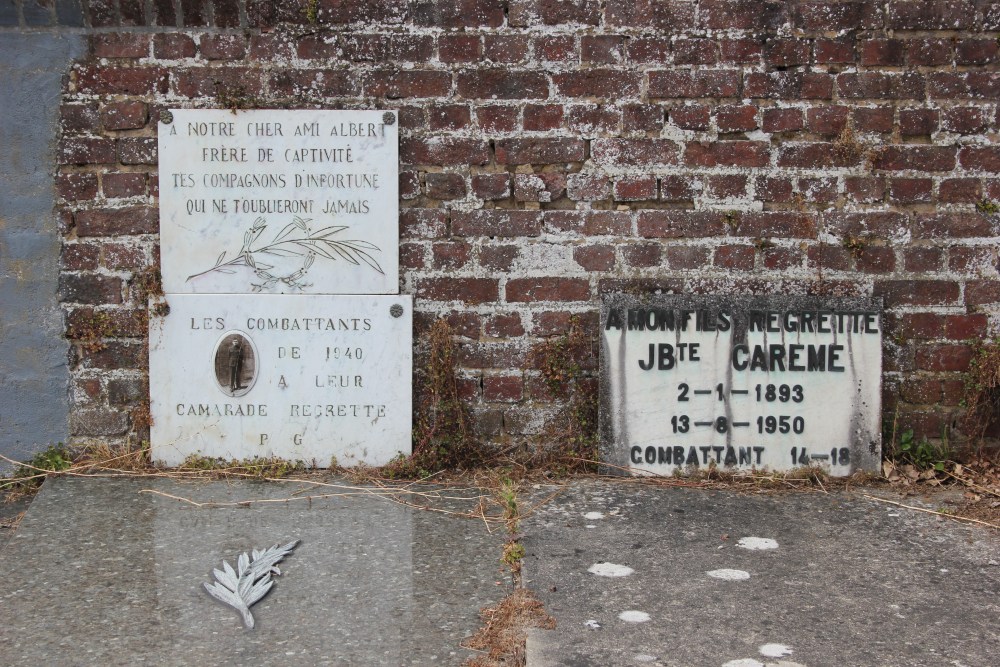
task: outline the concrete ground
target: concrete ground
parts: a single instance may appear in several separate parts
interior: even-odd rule
[[[989,667],[1000,664],[1000,542],[996,532],[865,499],[858,493],[801,493],[767,496],[587,481],[574,483],[525,522],[525,581],[559,623],[555,631],[532,630],[528,646],[528,667],[650,665],[697,667],[824,666],[920,666]]]
[[[398,504],[383,493],[341,489],[325,500],[282,502],[290,497],[331,492],[307,483],[192,482],[147,478],[139,480],[49,480],[0,556],[6,572],[0,595],[0,664],[117,664],[458,665],[477,654],[458,645],[481,625],[477,612],[510,592],[511,581],[498,561],[505,536],[497,525],[490,535],[484,522]],[[767,496],[649,486],[635,481],[586,480],[522,490],[521,509],[547,498],[523,520],[524,579],[557,622],[555,630],[531,630],[527,648],[528,667],[647,665],[730,667],[922,666],[993,667],[1000,662],[1000,533],[865,499],[860,493],[796,493]],[[247,631],[234,611],[210,598],[201,588],[224,558],[233,563],[238,552],[298,538],[302,542],[283,562],[273,590],[251,609],[258,625]],[[412,496],[409,501],[462,511],[478,506],[479,489],[449,489],[434,500]],[[199,508],[168,496],[225,504]]]

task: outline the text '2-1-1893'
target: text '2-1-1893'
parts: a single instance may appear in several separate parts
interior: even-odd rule
[[[847,476],[859,469],[876,469],[881,456],[881,356],[882,308],[880,300],[778,296],[774,297],[654,296],[608,295],[601,306],[601,458],[611,469],[639,474],[670,474],[678,469],[787,470],[803,466],[819,466],[836,476]]]

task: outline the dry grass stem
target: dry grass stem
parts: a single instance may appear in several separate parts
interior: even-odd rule
[[[958,521],[967,522],[985,526],[1000,530],[1000,525],[995,524],[980,520],[963,516],[941,512],[904,504],[902,503],[866,494],[861,494],[864,498],[875,501],[885,503],[919,512],[930,514]]]

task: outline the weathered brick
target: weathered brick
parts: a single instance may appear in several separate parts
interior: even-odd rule
[[[855,60],[855,41],[853,37],[848,35],[843,37],[833,38],[817,38],[814,42],[814,59],[816,63],[823,64],[840,64],[853,63]]]
[[[740,87],[740,75],[738,70],[700,70],[678,69],[676,70],[650,70],[649,75],[648,95],[653,98],[697,98],[710,97],[725,98],[738,96]]]
[[[124,173],[106,173],[101,175],[101,188],[105,197],[110,198],[122,198],[142,196],[146,195],[147,174],[143,173],[126,172]]]
[[[157,141],[155,138],[139,137],[129,137],[118,140],[117,144],[118,160],[125,165],[155,165],[157,162]]]
[[[700,26],[712,30],[775,30],[786,23],[789,18],[786,3],[770,0],[702,0],[699,4],[698,22]]]
[[[581,278],[541,277],[531,278],[512,278],[507,281],[505,293],[507,302],[566,301],[587,301],[590,297],[590,286],[588,280]]]
[[[643,243],[641,244],[630,244],[622,247],[622,254],[626,265],[636,268],[642,268],[659,266],[661,262],[662,246],[657,243]]]
[[[549,172],[542,172],[535,174],[514,174],[514,198],[518,201],[545,202],[555,201],[565,194],[566,186],[566,174]]]
[[[499,288],[497,279],[466,277],[449,277],[445,278],[424,278],[416,280],[416,296],[420,299],[424,299],[432,301],[461,301],[468,305],[474,305],[483,303],[496,302],[499,297]]]
[[[525,332],[520,313],[515,312],[510,313],[500,313],[491,315],[483,324],[483,331],[486,336],[496,338],[506,338],[522,336]]]
[[[982,190],[980,180],[975,178],[955,178],[951,179],[945,179],[940,182],[939,191],[939,200],[943,203],[971,203],[980,201],[982,197]]]
[[[571,174],[566,179],[566,188],[568,197],[575,201],[598,201],[606,199],[610,196],[610,185],[608,177],[602,174]]]
[[[1000,57],[1000,47],[995,39],[962,39],[957,42],[955,53],[956,64],[963,65],[982,65],[996,62]]]
[[[543,72],[531,71],[519,71],[507,69],[481,69],[459,72],[456,76],[457,93],[466,99],[536,99],[549,97],[549,83]],[[441,96],[445,93],[435,93]]]
[[[1000,173],[1000,147],[992,146],[967,146],[960,149],[959,156],[960,163],[964,169],[994,173]]]
[[[710,167],[721,166],[762,167],[768,164],[770,157],[770,147],[768,143],[749,141],[721,141],[712,143],[690,142],[685,145],[684,163],[693,166]]]
[[[239,0],[213,0],[213,21],[215,26],[223,28],[232,28],[239,27],[240,23]]]
[[[126,101],[106,104],[101,111],[101,124],[107,130],[121,130],[138,129],[145,126],[149,118],[148,107],[146,103],[139,101]]]
[[[744,132],[758,129],[757,113],[758,115],[758,107],[750,105],[724,105],[717,108],[715,112],[717,126],[720,132]]]
[[[757,177],[755,184],[755,194],[757,198],[765,202],[787,202],[792,201],[793,195],[793,185],[791,179],[784,177]]]
[[[512,195],[510,180],[510,175],[506,173],[493,173],[489,174],[481,174],[473,175],[471,180],[472,184],[473,193],[478,197],[485,200],[500,200],[508,198]]]
[[[153,36],[153,53],[155,58],[163,60],[166,59],[172,59],[193,58],[196,54],[197,48],[193,39],[188,35],[177,33],[161,33]]]
[[[869,13],[871,9],[861,2],[844,2],[837,0],[820,2],[806,1],[794,3],[793,8],[794,21],[796,26],[809,31],[838,31],[853,30],[861,28],[873,28],[878,26],[872,23],[872,18]]]
[[[597,139],[592,142],[591,148],[592,158],[595,164],[607,166],[666,165],[677,164],[680,150],[676,142],[665,139]]]
[[[497,133],[508,133],[516,130],[518,123],[518,109],[510,105],[493,105],[489,106],[479,106],[476,110],[476,114],[480,127],[483,131]]]
[[[873,296],[882,297],[887,308],[905,305],[949,305],[959,299],[960,287],[957,282],[942,280],[877,280],[874,285]]]
[[[542,25],[560,25],[567,24],[598,25],[601,13],[601,3],[597,0],[575,0],[571,2],[563,2],[559,0],[511,0],[509,11],[511,25],[523,27],[533,24],[535,20]]]
[[[582,70],[556,73],[551,76],[558,94],[573,97],[589,97],[617,99],[636,96],[640,90],[641,82],[641,73],[625,70],[586,69]]]
[[[59,197],[68,201],[85,200],[93,199],[97,195],[98,185],[98,179],[96,174],[84,173],[64,173],[56,176],[55,187]]]
[[[899,39],[871,39],[858,42],[859,64],[866,66],[901,66],[905,63],[906,55],[906,42]]]
[[[547,164],[561,162],[578,162],[584,159],[585,144],[582,140],[569,138],[523,138],[521,139],[504,139],[497,142],[495,149],[497,161],[502,164]]]
[[[661,178],[660,188],[661,198],[664,201],[677,203],[682,202],[691,202],[700,190],[700,186],[696,184],[693,178],[689,176],[668,175]]]
[[[709,249],[704,247],[696,246],[688,246],[671,244],[666,247],[665,253],[667,262],[670,268],[680,270],[694,270],[702,268],[708,265]]]
[[[399,248],[399,263],[401,268],[408,269],[423,269],[426,265],[425,249],[422,244],[416,243],[400,243]]]
[[[827,244],[823,243],[809,247],[806,252],[808,265],[813,268],[821,268],[827,270],[846,271],[850,268],[851,256],[847,250],[839,246]]]
[[[578,246],[573,249],[573,257],[574,261],[587,271],[608,271],[613,269],[615,265],[615,251],[614,246],[606,245],[592,245],[588,246]]]
[[[967,371],[973,354],[973,349],[969,345],[940,344],[938,345],[926,345],[918,347],[915,352],[915,361],[917,369],[921,370],[941,372],[953,371],[962,372]]]
[[[561,35],[544,35],[534,38],[534,54],[538,60],[546,62],[563,62],[572,61],[577,58],[576,41],[572,35],[565,36]]]
[[[632,63],[669,63],[671,59],[671,45],[668,37],[632,37],[625,44],[628,61]]]
[[[846,126],[849,113],[849,108],[842,106],[824,106],[808,108],[806,115],[806,126],[813,133],[829,136],[838,136]]]
[[[932,199],[933,181],[928,178],[892,178],[890,182],[889,195],[892,202],[904,204],[910,204],[924,202],[930,202]]]
[[[79,237],[154,234],[159,231],[158,213],[155,209],[147,207],[127,207],[129,208],[101,209],[79,211],[74,214],[74,220],[76,232]]]
[[[455,269],[463,267],[469,262],[471,255],[471,248],[469,244],[465,242],[444,242],[440,243],[435,243],[432,248],[433,268],[438,269]]]
[[[515,376],[494,376],[488,375],[483,378],[483,399],[489,401],[517,402],[523,398],[524,390],[523,378],[519,375]]]
[[[482,39],[479,35],[457,34],[444,34],[438,37],[438,52],[440,61],[445,63],[468,62],[476,62],[481,59],[483,51]]]
[[[142,58],[149,55],[150,47],[150,35],[140,33],[104,33],[90,36],[91,50],[94,56],[100,58]]]
[[[637,222],[637,229],[640,236],[647,238],[694,238],[726,235],[725,217],[721,212],[711,211],[652,210],[639,211]]]
[[[938,127],[938,113],[936,110],[915,108],[916,109],[901,109],[899,113],[899,125],[901,134],[905,136],[914,136],[929,135],[936,131]]]
[[[843,213],[838,212],[829,214],[825,216],[827,232],[843,237],[867,237],[887,240],[904,236],[910,231],[909,218],[905,214],[892,212]]]
[[[986,335],[989,325],[989,318],[984,313],[971,313],[973,314],[952,315],[948,315],[944,318],[945,322],[945,337],[952,340],[959,340],[980,339]]]
[[[613,196],[616,201],[632,201],[655,200],[657,196],[657,180],[655,176],[631,176],[629,177],[623,177],[615,180],[613,188]]]
[[[495,271],[507,273],[511,270],[520,253],[519,247],[515,245],[500,245],[484,244],[479,251],[479,262],[482,267]]]
[[[895,0],[888,4],[887,25],[890,29],[903,30],[943,30],[968,29],[974,26],[976,13],[974,4],[967,0]]]
[[[428,119],[430,129],[435,131],[440,130],[456,130],[468,127],[471,123],[471,110],[467,105],[453,104],[431,106],[428,110]]]
[[[104,138],[73,137],[68,139],[64,137],[60,142],[60,151],[59,160],[60,164],[84,165],[89,164],[110,164],[116,162],[117,158],[115,140]]]
[[[713,262],[714,266],[732,270],[745,271],[753,270],[754,266],[755,252],[754,246],[750,245],[724,245],[717,248],[714,255]]]
[[[982,132],[987,128],[989,121],[985,110],[980,107],[954,107],[941,112],[941,130],[963,134],[976,134]]]
[[[62,274],[59,278],[59,285],[58,292],[60,301],[66,303],[76,303],[97,305],[106,304],[122,304],[122,283],[120,278],[95,274]]]
[[[450,73],[439,71],[401,70],[399,71],[384,71],[372,72],[363,77],[363,87],[367,95],[392,99],[405,98],[446,97],[450,91],[452,82]]]
[[[746,196],[746,190],[749,180],[748,176],[741,174],[712,174],[705,177],[706,185],[704,192],[706,196],[711,198],[718,199],[743,198]]]
[[[802,110],[797,108],[773,108],[764,110],[762,116],[763,117],[762,128],[764,132],[774,133],[781,132],[793,132],[803,129],[804,123]]]
[[[604,104],[575,104],[567,107],[566,112],[566,127],[573,132],[588,138],[605,134],[616,134],[621,121],[621,112],[616,106]]]
[[[650,2],[646,0],[617,0],[607,4],[606,13],[607,24],[612,26],[662,30],[681,30],[694,27],[696,2],[689,0],[670,0],[659,2]]]
[[[830,74],[815,72],[781,71],[762,73],[749,73],[744,78],[743,91],[744,97],[755,98],[778,99],[831,99],[833,94],[833,78]]]
[[[912,247],[904,249],[904,267],[906,271],[919,273],[936,271],[940,269],[944,252],[940,248],[932,247]]]
[[[586,63],[599,64],[622,64],[624,60],[624,49],[625,37],[618,35],[582,35],[581,40],[581,60]]]
[[[244,58],[248,49],[247,39],[243,35],[225,34],[206,34],[201,37],[199,47],[202,57],[207,60],[235,60]]]
[[[942,146],[886,146],[878,151],[873,161],[873,168],[887,170],[949,171],[955,168],[956,162],[956,147]]]
[[[948,39],[919,38],[906,40],[907,62],[912,66],[937,66],[950,64],[953,58],[952,40]]]
[[[999,233],[998,223],[988,216],[982,215],[976,212],[943,212],[934,214],[918,215],[913,226],[913,237],[919,239],[991,237]]]
[[[445,236],[447,232],[447,211],[440,209],[428,209],[406,208],[400,210],[400,234],[402,238],[437,238]]]
[[[170,76],[166,69],[158,67],[125,67],[88,65],[77,67],[75,71],[76,86],[79,92],[98,95],[151,95],[157,93],[166,94]]]
[[[851,111],[851,115],[853,120],[853,126],[856,131],[862,133],[878,133],[887,134],[892,132],[894,127],[894,108],[887,106],[881,106],[879,107],[866,107],[856,108]]]
[[[461,174],[453,173],[428,173],[425,178],[427,196],[433,199],[450,200],[464,197],[466,193],[465,179]]]
[[[101,251],[101,245],[94,243],[87,243],[83,242],[69,243],[64,242],[62,246],[61,257],[62,269],[69,271],[80,271],[93,270],[98,268]]]
[[[837,75],[837,85],[840,96],[844,98],[895,99],[921,99],[925,96],[926,83],[923,75],[913,72],[898,73],[876,72],[869,71],[856,73],[844,73]]]
[[[465,212],[452,211],[452,233],[457,236],[522,237],[533,237],[540,235],[542,220],[542,213],[535,211],[523,211],[499,209],[488,209]]]
[[[529,52],[529,38],[525,35],[484,35],[484,55],[486,59],[495,63],[506,63],[510,64],[523,62],[527,59]]]
[[[812,41],[807,39],[798,39],[778,38],[768,40],[765,45],[764,52],[764,63],[770,67],[791,67],[808,64],[812,54]]]
[[[953,99],[962,98],[1000,100],[1000,73],[979,71],[969,71],[967,72],[933,72],[928,75],[927,91],[929,96],[933,98]]]
[[[780,238],[815,238],[817,234],[817,223],[814,214],[790,211],[761,211],[759,212],[745,212],[737,215],[735,233],[741,236]]]
[[[535,131],[546,131],[560,128],[563,122],[564,114],[563,106],[559,104],[527,104],[524,108],[523,117],[524,130]]]
[[[853,200],[860,203],[874,203],[880,201],[884,198],[886,186],[884,177],[852,177],[845,178],[845,190],[848,196]]]
[[[81,437],[117,436],[125,434],[129,427],[129,413],[108,408],[98,407],[71,411],[69,419],[69,430],[71,435]]]
[[[783,270],[795,267],[802,266],[803,251],[799,248],[785,247],[766,247],[761,250],[762,262],[764,268],[771,270]]]
[[[966,282],[965,295],[965,300],[968,305],[979,305],[993,303],[1000,303],[1000,280],[970,280]]]
[[[713,39],[685,38],[687,39],[676,39],[673,44],[673,63],[680,65],[688,64],[697,65],[708,65],[717,63],[719,59],[719,44]]]
[[[439,166],[482,165],[490,161],[489,145],[483,140],[448,137],[407,137],[400,140],[400,160],[403,165],[434,165]]]
[[[865,273],[876,274],[892,273],[895,269],[896,263],[895,253],[891,247],[883,246],[863,246],[854,252],[855,263],[856,269]]]
[[[711,111],[709,106],[698,104],[685,104],[685,105],[671,108],[669,112],[669,119],[671,123],[679,128],[689,130],[707,130],[709,126]]]

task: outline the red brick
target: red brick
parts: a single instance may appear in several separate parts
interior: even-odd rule
[[[853,63],[855,60],[855,42],[853,36],[847,36],[836,38],[819,38],[814,41],[814,59],[816,63],[823,64],[840,64]]]
[[[905,136],[918,136],[929,135],[936,131],[938,127],[938,111],[930,109],[902,109],[899,113],[899,125],[901,134]]]
[[[910,230],[909,219],[905,214],[893,212],[839,213],[827,214],[825,218],[827,225],[826,232],[842,237],[867,237],[887,240],[903,236]]]
[[[855,130],[861,133],[878,133],[887,134],[892,132],[894,127],[894,108],[887,106],[881,107],[866,107],[856,108],[852,110],[853,126]]]
[[[711,112],[711,108],[705,105],[695,104],[691,104],[672,108],[669,112],[670,121],[679,128],[690,130],[708,130]]]
[[[736,231],[740,236],[780,238],[817,238],[817,226],[814,214],[791,211],[761,211],[759,212],[746,212],[738,214]]]
[[[130,172],[128,173],[106,173],[101,175],[102,190],[105,197],[110,198],[122,198],[142,196],[146,195],[147,174]]]
[[[789,18],[787,8],[783,2],[767,0],[703,0],[699,4],[698,22],[700,26],[712,30],[775,30],[785,24]]]
[[[90,243],[76,242],[78,243],[62,243],[61,260],[62,269],[68,271],[78,271],[93,270],[98,268],[101,251],[101,245]]]
[[[956,147],[940,146],[886,146],[879,150],[873,162],[873,168],[887,170],[949,171],[955,168],[956,162]]]
[[[91,49],[94,56],[100,58],[139,58],[148,57],[150,50],[150,35],[140,33],[106,33],[91,36]]]
[[[473,193],[478,197],[485,200],[500,200],[508,198],[512,195],[510,180],[510,175],[506,173],[496,173],[494,174],[478,174],[472,176],[472,185]]]
[[[967,0],[896,0],[888,4],[887,27],[898,30],[935,30],[970,29],[974,25],[976,13],[973,3]]]
[[[992,248],[986,247],[953,246],[950,250],[948,265],[949,270],[958,272],[975,273],[994,270],[997,265],[996,251]]]
[[[409,200],[417,198],[421,192],[421,187],[420,183],[419,172],[411,170],[403,170],[399,172],[399,193],[402,200]]]
[[[943,252],[940,248],[932,247],[913,247],[904,249],[904,267],[906,271],[917,272],[919,273],[931,271],[936,271],[940,269],[943,256]]]
[[[433,199],[447,200],[456,199],[464,197],[466,193],[466,189],[464,177],[460,174],[454,173],[428,173],[425,178],[427,196]]]
[[[647,238],[694,238],[726,235],[726,230],[723,213],[714,211],[651,210],[650,210],[639,211],[637,222],[638,235]]]
[[[545,35],[534,38],[534,51],[536,58],[542,61],[553,62],[563,62],[576,60],[577,56],[576,49],[576,42],[573,36],[549,36]]]
[[[680,149],[675,141],[664,139],[597,139],[592,142],[591,149],[591,156],[595,164],[607,166],[666,165],[677,164]]]
[[[74,214],[74,221],[78,237],[148,234],[156,234],[159,230],[158,214],[155,209],[144,207],[129,207],[116,209],[102,209],[79,211]]]
[[[719,47],[714,39],[683,38],[673,41],[673,63],[678,64],[707,65],[717,63],[719,58]]]
[[[66,135],[82,132],[90,132],[97,131],[100,127],[100,116],[96,103],[86,104],[63,104],[60,108],[60,127]]]
[[[825,106],[821,107],[808,108],[806,116],[806,126],[812,132],[823,135],[832,136],[839,135],[846,127],[849,109],[842,106]]]
[[[885,281],[876,281],[873,291],[873,296],[880,296],[884,298],[886,308],[890,308],[903,305],[948,305],[956,301],[959,297],[960,289],[958,283],[944,280],[887,280]]]
[[[102,265],[111,270],[134,269],[147,266],[146,256],[143,248],[131,245],[112,243],[108,243],[103,246],[103,256]],[[135,290],[134,285],[131,289]]]
[[[87,200],[96,198],[98,187],[98,179],[96,174],[84,173],[65,173],[56,175],[56,191],[59,197],[68,201]]]
[[[246,38],[242,35],[234,34],[203,34],[199,44],[202,57],[208,60],[234,60],[243,59],[247,52],[248,46]]]
[[[117,145],[118,159],[123,165],[153,165],[157,164],[157,139],[144,137],[130,137],[119,140]]]
[[[848,196],[853,200],[860,203],[873,203],[881,201],[884,198],[886,186],[884,177],[853,177],[845,177],[845,189]]]
[[[615,265],[615,251],[614,246],[606,245],[594,245],[590,246],[578,246],[573,249],[573,257],[575,262],[588,271],[608,271],[613,269]]]
[[[899,332],[902,337],[922,340],[942,338],[944,330],[944,317],[935,313],[907,313],[898,316],[898,324],[893,324],[890,328]]]
[[[928,178],[894,178],[890,180],[890,201],[903,204],[909,204],[932,201],[932,195],[933,181]]]
[[[158,67],[124,67],[89,65],[79,67],[75,70],[77,91],[85,94],[106,95],[152,95],[158,93],[165,94],[168,90],[169,75],[166,69]]]
[[[790,67],[809,64],[812,53],[812,45],[811,40],[803,39],[780,39],[770,39],[765,43],[764,56],[765,64],[770,67]]]
[[[287,33],[252,34],[250,38],[248,60],[262,62],[272,62],[276,60],[290,60],[294,58],[295,42]]]
[[[520,63],[527,59],[529,51],[529,38],[525,35],[484,35],[484,54],[486,59],[495,63]]]
[[[986,335],[989,325],[989,319],[987,315],[980,313],[972,313],[974,314],[952,315],[945,316],[945,337],[952,340],[982,339]]]
[[[695,27],[695,2],[688,0],[671,0],[663,2],[649,2],[645,0],[617,0],[607,4],[606,19],[607,25],[659,30],[680,30]]]
[[[506,286],[506,302],[565,301],[588,301],[590,297],[590,288],[589,283],[586,279],[578,278],[539,277],[535,278],[526,278],[508,279]]]
[[[622,119],[624,132],[638,131],[643,132],[658,132],[662,127],[665,121],[665,111],[662,106],[654,104],[627,104],[622,106]]]
[[[483,49],[482,40],[478,35],[456,34],[445,34],[438,37],[438,49],[440,61],[445,63],[466,62],[475,62],[481,59]]]
[[[497,162],[504,164],[548,164],[562,162],[582,162],[584,158],[585,143],[581,140],[568,138],[523,138],[521,139],[504,139],[497,142],[495,150]]]
[[[709,250],[703,247],[695,246],[668,245],[666,249],[666,259],[671,269],[680,270],[691,270],[703,268],[708,265]]]
[[[837,85],[841,98],[898,99],[921,99],[925,96],[926,83],[923,75],[914,72],[892,73],[867,71],[858,73],[844,73],[837,75]]]
[[[850,268],[850,253],[845,249],[839,246],[824,244],[810,246],[807,251],[808,266],[813,267],[822,267],[823,269],[845,271]]]
[[[176,74],[175,89],[178,94],[187,97],[218,97],[225,92],[243,94],[253,96],[260,95],[263,88],[263,82],[259,72],[245,68],[235,68],[204,67],[180,71]]]
[[[239,3],[235,0],[214,0],[213,22],[215,26],[226,28],[235,28],[240,26]]]
[[[136,101],[127,101],[107,104],[101,109],[101,123],[105,130],[119,130],[138,129],[145,126],[149,118],[148,107],[144,102]]]
[[[490,106],[481,106],[477,107],[476,112],[477,118],[481,129],[486,132],[503,133],[512,132],[517,129],[518,119],[518,110],[516,107],[507,105],[494,105]]]
[[[833,92],[833,78],[830,74],[815,72],[780,71],[764,73],[749,73],[744,77],[743,96],[751,98],[782,99],[831,99]]]
[[[742,132],[754,130],[758,128],[757,116],[758,110],[756,106],[749,105],[726,105],[716,108],[716,124],[720,132]]]
[[[644,243],[640,244],[630,244],[622,247],[622,252],[625,263],[631,267],[638,268],[642,268],[659,266],[661,262],[662,246],[656,243]]]
[[[1000,303],[1000,281],[996,280],[970,280],[966,282],[965,300],[968,305],[979,305],[991,303]]]
[[[435,243],[432,248],[433,268],[438,269],[453,269],[460,268],[466,265],[470,259],[471,253],[470,245],[465,242],[445,242],[441,243]]]
[[[583,231],[586,235],[593,236],[612,235],[621,236],[631,233],[631,213],[623,211],[605,211],[594,210],[583,213]],[[545,217],[548,221],[548,213]]]
[[[588,104],[576,104],[567,107],[566,122],[566,127],[575,133],[587,137],[591,137],[603,134],[616,134],[621,121],[621,112],[616,106],[610,105]]]
[[[542,216],[540,212],[532,211],[521,211],[498,209],[487,209],[466,212],[452,211],[452,233],[457,236],[521,237],[534,237],[539,235],[541,231]]]
[[[514,198],[518,201],[545,202],[555,201],[565,194],[566,186],[566,176],[561,173],[542,172],[535,174],[514,174]]]
[[[456,75],[458,95],[468,99],[535,99],[549,97],[549,84],[544,74],[536,71],[517,71],[506,69],[482,69],[460,72]],[[446,90],[434,95],[446,95]],[[448,78],[450,87],[450,76],[441,72]]]
[[[425,267],[426,263],[424,246],[417,243],[400,243],[399,248],[399,261],[400,267],[407,269],[421,269]]]
[[[737,174],[726,174],[724,175],[708,175],[704,178],[706,183],[705,192],[706,196],[717,199],[742,198],[746,197],[746,190],[749,178],[745,175]]]
[[[803,254],[800,248],[778,247],[768,247],[761,250],[763,267],[770,270],[783,270],[795,267],[801,266]]]
[[[469,107],[465,105],[436,105],[428,108],[429,126],[431,130],[455,130],[467,127],[471,124],[471,112]]]
[[[403,98],[446,97],[451,91],[451,74],[447,72],[411,70],[383,71],[372,72],[365,76],[363,83],[366,95],[394,99]]]
[[[483,379],[483,399],[487,401],[498,401],[513,402],[520,401],[523,397],[524,384],[521,376],[485,376]]]
[[[58,290],[59,300],[64,303],[101,304],[122,304],[122,283],[120,278],[108,276],[91,274],[64,274],[59,277],[59,286]]]
[[[483,165],[490,161],[490,156],[488,144],[482,140],[447,137],[408,137],[400,139],[400,160],[402,164],[415,165],[453,166],[464,165]]]
[[[973,70],[966,72],[935,72],[929,75],[928,94],[934,98],[954,99],[959,98],[984,99],[1000,100],[1000,73]]]
[[[562,72],[553,74],[552,79],[558,94],[573,97],[591,97],[617,99],[637,96],[641,86],[641,74],[633,71],[622,70],[587,69],[585,70]],[[525,97],[519,93],[518,97]]]
[[[922,370],[942,372],[953,371],[963,372],[968,370],[973,352],[971,347],[967,345],[942,345],[930,345],[918,347],[915,352],[915,362],[918,369]]]
[[[963,168],[971,170],[983,171],[993,173],[1000,173],[1000,147],[994,146],[986,146],[982,147],[974,146],[966,146],[961,149],[959,155],[960,162]]]
[[[859,64],[866,66],[877,66],[881,65],[892,66],[901,66],[905,63],[906,43],[898,39],[870,39],[858,42]]]
[[[562,2],[558,0],[511,0],[509,14],[510,25],[524,27],[532,24],[536,20],[543,25],[579,24],[588,25],[597,25],[600,19],[601,11],[600,3],[596,0],[576,0],[572,2]]]
[[[400,210],[400,238],[439,238],[447,235],[447,211],[440,209],[429,209],[405,208]]]
[[[861,28],[874,28],[882,26],[872,21],[882,12],[862,2],[843,2],[838,0],[820,2],[808,1],[794,3],[794,8],[793,12],[795,25],[809,31],[832,31],[853,30]]]
[[[982,65],[996,62],[1000,57],[1000,47],[995,39],[962,39],[957,42],[955,58],[957,65]]]
[[[523,124],[525,130],[534,131],[546,131],[560,128],[563,122],[564,112],[562,105],[558,104],[527,104],[524,108],[524,117]]]
[[[567,177],[567,196],[574,201],[600,201],[608,198],[610,194],[610,186],[608,177],[602,174],[572,174]]]
[[[988,121],[986,111],[980,107],[954,107],[941,112],[941,130],[963,134],[974,134],[982,132],[988,127]]]
[[[699,70],[680,69],[676,70],[650,70],[648,92],[650,98],[672,98],[735,97],[739,96],[740,80],[739,70]]]
[[[624,47],[625,37],[618,35],[582,35],[581,40],[581,62],[597,64],[622,64],[624,60]]]
[[[614,199],[617,201],[630,201],[655,200],[657,195],[657,180],[655,176],[631,176],[619,178],[615,180],[613,189]]]
[[[781,132],[792,132],[800,130],[804,128],[803,115],[801,109],[793,108],[772,108],[763,110],[763,119],[762,128],[764,132],[774,133]]]
[[[692,177],[688,176],[671,175],[661,177],[660,193],[661,191],[661,200],[671,202],[691,202],[699,190],[696,186]]]
[[[518,337],[524,335],[524,328],[522,322],[521,317],[517,312],[501,314],[491,315],[484,323],[483,327],[485,335],[489,337],[497,338]]]
[[[941,381],[936,379],[915,379],[905,381],[900,385],[899,392],[900,398],[906,402],[911,404],[922,405],[928,405],[936,403],[941,399]]]
[[[753,270],[754,266],[755,250],[754,246],[746,245],[724,245],[716,249],[713,262],[714,266],[733,270],[748,271]]]
[[[945,212],[936,214],[918,215],[913,226],[913,238],[918,239],[961,238],[994,237],[998,232],[997,225],[990,217],[974,212]]]
[[[416,280],[416,296],[420,299],[425,299],[431,301],[461,301],[468,305],[473,305],[498,301],[499,294],[498,280],[494,279],[466,277],[448,277],[446,278],[425,278]]]
[[[687,143],[685,148],[684,163],[693,166],[710,167],[721,166],[762,167],[768,164],[770,156],[770,148],[768,143],[748,141],[719,141],[721,142],[705,143],[691,142]]]
[[[755,184],[755,194],[758,199],[765,202],[788,202],[792,200],[793,196],[793,191],[792,182],[789,178],[779,177],[757,177]]]
[[[806,202],[832,202],[836,200],[838,196],[837,183],[837,178],[822,178],[811,177],[797,179],[797,187],[800,194]]]
[[[479,264],[485,268],[501,272],[508,272],[510,271],[520,252],[518,247],[514,245],[484,245],[480,247],[479,256]]]
[[[891,247],[881,246],[872,246],[863,246],[854,252],[856,269],[865,273],[875,274],[890,273],[895,270],[895,253]]]
[[[626,43],[627,58],[630,63],[669,63],[671,59],[671,46],[669,37],[632,37]]]
[[[161,33],[153,36],[153,53],[155,58],[162,60],[189,58],[193,58],[196,54],[196,45],[194,41],[190,36],[178,33]]]

